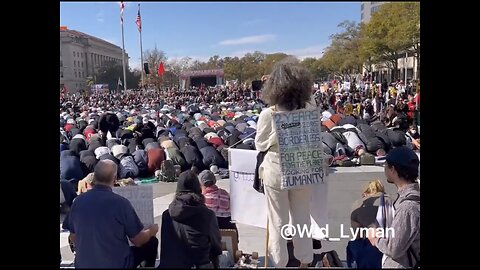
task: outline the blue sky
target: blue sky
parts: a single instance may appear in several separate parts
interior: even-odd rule
[[[213,55],[242,57],[245,53],[257,50],[266,53],[284,52],[301,58],[308,57],[320,57],[324,48],[330,44],[329,35],[339,32],[338,24],[345,20],[360,21],[360,2],[164,2],[125,2],[124,20],[125,48],[130,57],[130,67],[140,67],[140,55],[139,34],[135,23],[139,3],[141,7],[143,46],[144,51],[157,47],[165,52],[169,60],[186,56],[205,61]],[[60,25],[104,39],[121,47],[120,2],[60,2]]]

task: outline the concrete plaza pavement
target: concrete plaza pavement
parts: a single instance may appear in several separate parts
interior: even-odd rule
[[[339,168],[333,168],[333,173],[329,175],[328,198],[328,220],[330,236],[340,236],[340,224],[343,224],[347,231],[350,226],[350,216],[352,203],[361,197],[362,188],[369,180],[379,179],[384,185],[388,194],[395,194],[396,190],[395,186],[386,182],[383,167],[375,166],[363,166],[361,167]],[[265,249],[266,229],[256,227],[243,224],[237,224],[239,235],[239,249],[247,253],[257,251],[262,258],[265,254]],[[176,188],[176,183],[167,183],[162,182],[153,184],[154,210],[154,220],[161,228],[161,215],[168,207],[173,198]],[[343,238],[336,242],[328,241],[322,241],[322,249],[314,251],[317,253],[328,251],[333,249],[337,251],[341,260],[346,260],[346,247],[349,239]],[[69,248],[67,238],[68,232],[60,232],[60,245],[63,261],[73,261],[74,257]],[[219,179],[216,184],[225,190],[230,191],[229,179]],[[160,230],[157,236],[159,240],[161,239]]]

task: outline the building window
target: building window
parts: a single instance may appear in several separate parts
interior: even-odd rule
[[[77,52],[77,57],[80,57],[79,52]]]
[[[75,73],[75,78],[77,78],[77,72],[75,70],[74,75]]]
[[[377,10],[378,12],[379,6],[374,6],[376,7],[372,7],[371,10],[371,14],[375,13]]]
[[[75,55],[76,55],[74,51],[73,52],[73,57],[75,57]]]
[[[364,9],[364,4],[361,4],[361,11],[365,10]]]
[[[85,77],[84,72],[83,70],[82,72],[82,77],[84,78]]]
[[[83,58],[83,53],[81,53],[81,58]]]
[[[76,61],[73,61],[74,65],[75,68],[76,66]]]
[[[82,60],[81,65],[82,69],[84,67],[83,62]]]

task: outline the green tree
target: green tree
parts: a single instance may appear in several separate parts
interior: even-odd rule
[[[306,58],[302,60],[300,64],[306,68],[310,71],[315,81],[322,81],[327,80],[328,74],[328,73],[324,68],[320,59],[312,58]]]
[[[262,75],[266,75],[271,73],[275,64],[277,63],[288,56],[288,55],[284,53],[279,52],[277,53],[269,54],[265,55],[265,57],[261,64],[260,65],[260,74]]]
[[[357,74],[361,72],[362,65],[364,61],[360,53],[360,36],[361,26],[352,21],[343,21],[337,26],[344,29],[342,32],[330,36],[331,41],[331,45],[327,47],[324,56],[322,57],[324,68],[335,75],[340,75],[344,77],[350,77],[350,75]]]
[[[143,60],[149,64],[150,74],[147,75],[145,79],[148,85],[155,87],[158,90],[160,90],[163,83],[165,74],[162,77],[158,76],[158,69],[161,62],[163,62],[166,72],[167,70],[167,58],[165,53],[155,47],[153,50],[147,50],[144,54]]]
[[[413,2],[393,2],[381,5],[378,11],[372,15],[371,19],[365,27],[365,37],[363,41],[364,50],[370,52],[375,62],[384,62],[388,68],[392,69],[392,74],[391,81],[397,77],[398,65],[397,60],[400,54],[410,51],[414,52],[419,64],[420,56],[420,7],[419,3]]]
[[[123,66],[113,61],[109,61],[104,64],[98,71],[93,80],[96,78],[96,84],[108,84],[110,90],[116,90],[118,85],[119,77],[123,84]],[[137,88],[140,81],[140,73],[135,74],[127,67],[126,73],[127,79],[127,85],[131,88]],[[91,83],[91,78],[89,78],[89,83]],[[118,87],[118,89],[123,89],[122,87]]]
[[[225,80],[233,80],[238,79],[240,84],[245,79],[244,75],[243,66],[240,59],[237,57],[225,57],[224,60],[224,68]]]
[[[266,55],[258,51],[253,52],[255,53],[248,53],[244,55],[241,59],[241,62],[243,74],[242,82],[243,81],[249,84],[254,80],[259,80],[263,74],[262,73],[261,68],[261,64],[264,60]]]
[[[373,70],[373,66],[375,63],[375,57],[374,52],[370,46],[368,44],[368,40],[367,42],[368,37],[366,34],[366,25],[362,23],[360,26],[359,43],[358,54],[363,63],[363,66],[368,73],[371,73]]]
[[[224,59],[217,55],[213,55],[215,56],[210,57],[207,63],[207,68],[210,69],[222,69],[224,66]]]
[[[182,57],[184,58],[170,60],[166,65],[166,69],[167,71],[165,72],[166,84],[170,87],[179,87],[178,82],[179,84],[181,72],[182,73],[189,69],[191,60],[193,58],[187,57]]]

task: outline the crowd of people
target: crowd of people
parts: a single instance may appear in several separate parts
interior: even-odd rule
[[[313,82],[308,72],[294,63],[286,61],[276,65],[273,72],[264,78],[265,84],[261,95],[243,87],[222,87],[160,91],[131,91],[116,93],[100,92],[89,95],[77,95],[61,94],[60,99],[60,163],[61,205],[67,205],[68,218],[64,221],[64,228],[69,230],[76,247],[76,267],[137,267],[142,260],[152,267],[152,259],[159,242],[155,237],[159,227],[143,228],[131,205],[112,193],[111,187],[120,183],[132,183],[132,179],[155,178],[165,181],[177,181],[176,196],[169,208],[162,215],[160,267],[218,267],[217,256],[222,253],[219,241],[219,229],[237,229],[230,219],[229,194],[215,185],[217,177],[228,177],[228,148],[268,151],[261,173],[269,208],[269,243],[271,258],[276,266],[286,266],[287,243],[280,237],[280,228],[289,221],[289,212],[296,223],[310,224],[308,204],[311,192],[307,189],[285,191],[279,188],[278,140],[272,133],[274,124],[271,115],[275,111],[288,111],[319,106],[322,112],[322,134],[324,149],[331,166],[351,166],[368,164],[363,157],[368,156],[386,159],[387,166],[392,168],[387,178],[415,180],[415,173],[403,174],[405,167],[388,158],[395,149],[420,150],[419,127],[419,89],[414,92],[398,84],[378,88],[340,89],[338,81],[326,82],[320,90],[312,89]],[[311,263],[313,254],[311,241],[294,237],[295,256],[304,268]],[[390,254],[390,243],[372,238],[371,242],[384,254]],[[80,233],[97,229],[100,223],[106,229],[80,238]],[[110,209],[94,207],[103,201],[108,205],[119,204]],[[392,254],[390,258],[402,266],[407,266],[403,259],[399,262]],[[129,249],[127,237],[135,247]],[[174,259],[172,251],[183,259]],[[291,77],[283,79],[286,70]],[[110,259],[100,261],[99,255]],[[92,221],[85,221],[92,217],[99,217]],[[387,266],[398,266],[393,262]]]

